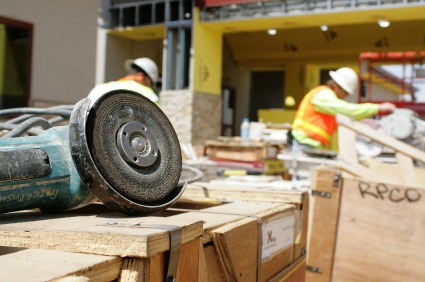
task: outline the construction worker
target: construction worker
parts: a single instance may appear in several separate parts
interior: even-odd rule
[[[130,59],[125,61],[124,65],[127,72],[126,76],[118,80],[118,82],[130,83],[136,92],[138,92],[148,98],[155,103],[159,105],[159,99],[153,89],[154,89],[159,77],[158,72],[158,67],[154,61],[146,57],[142,57],[134,60]]]
[[[307,148],[320,149],[327,148],[333,134],[337,130],[336,114],[343,114],[354,118],[358,120],[372,116],[379,113],[389,113],[395,110],[396,106],[392,103],[386,102],[381,104],[369,103],[357,104],[344,101],[344,99],[356,93],[359,79],[355,71],[347,67],[343,67],[335,71],[330,71],[329,74],[331,78],[326,85],[317,86],[308,92],[303,99],[296,113],[291,132],[292,136],[292,151],[297,152]]]
[[[159,98],[154,91],[155,86],[159,79],[158,72],[158,68],[155,62],[148,58],[144,57],[133,60],[126,60],[124,64],[127,74],[125,77],[121,78],[117,81],[108,82],[103,84],[97,85],[93,93],[104,93],[116,89],[125,89],[133,91],[141,94],[149,99],[156,104],[159,105]],[[95,98],[95,94],[92,94],[91,98]]]

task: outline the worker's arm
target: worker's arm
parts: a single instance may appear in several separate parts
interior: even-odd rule
[[[348,102],[338,98],[333,91],[329,90],[321,90],[312,100],[312,102],[315,107],[317,111],[327,114],[331,115],[342,114],[352,117],[358,120],[369,117],[378,113],[379,111],[379,104],[367,103],[357,104]]]

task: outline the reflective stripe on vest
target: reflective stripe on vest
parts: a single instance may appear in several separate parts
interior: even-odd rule
[[[336,121],[334,116],[329,115],[317,112],[314,107],[311,101],[314,96],[319,92],[329,88],[326,86],[318,86],[310,91],[305,97],[302,101],[300,106],[298,110],[293,124],[291,129],[297,130],[301,130],[305,132],[309,137],[321,142],[324,146],[328,145],[332,135],[336,128]]]

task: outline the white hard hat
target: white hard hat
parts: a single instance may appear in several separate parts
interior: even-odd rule
[[[149,77],[154,84],[156,84],[158,80],[159,75],[158,74],[158,68],[155,62],[149,58],[143,57],[144,58],[140,58],[133,60],[126,60],[124,66],[125,64],[125,68],[127,71],[132,68],[133,65],[143,70]]]
[[[334,81],[343,89],[348,93],[348,94],[353,95],[355,94],[358,87],[358,77],[355,71],[350,68],[345,67],[341,68],[340,68],[335,71],[330,71],[329,74]]]

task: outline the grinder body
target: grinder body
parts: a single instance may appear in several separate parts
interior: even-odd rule
[[[35,208],[39,208],[44,211],[62,211],[78,207],[94,200],[94,196],[81,180],[72,159],[69,147],[69,126],[58,126],[49,129],[37,136],[33,136],[14,138],[0,138],[0,213]]]
[[[53,127],[36,136],[27,136],[16,138],[0,138],[0,213],[35,208],[48,212],[58,212],[83,206],[97,199],[113,210],[130,215],[148,215],[164,210],[175,202],[184,191],[186,184],[179,181],[181,175],[182,163],[179,141],[171,123],[161,109],[150,100],[136,92],[111,84],[113,88],[95,87],[87,98],[82,99],[73,107],[68,125]]]

